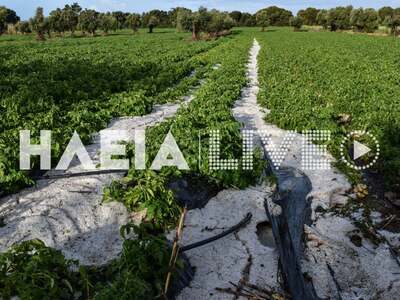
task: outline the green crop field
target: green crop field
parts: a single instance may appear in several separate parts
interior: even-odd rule
[[[393,189],[395,184],[400,182],[400,79],[399,75],[400,65],[400,42],[397,38],[342,34],[326,32],[294,32],[288,29],[277,29],[259,36],[262,49],[259,60],[260,70],[261,92],[259,96],[260,103],[272,110],[266,119],[284,129],[305,130],[328,130],[332,132],[331,152],[339,158],[340,140],[351,130],[367,130],[376,136],[381,146],[381,159],[376,167],[384,174],[388,184]],[[352,120],[343,124],[338,121],[343,113],[349,116]]]
[[[176,101],[195,84],[206,67],[199,57],[203,53],[218,45],[222,41],[189,43],[187,34],[178,34],[170,30],[166,30],[155,37],[143,34],[134,35],[125,33],[107,37],[71,39],[58,39],[41,44],[30,38],[0,41],[0,135],[0,191],[11,192],[30,182],[26,175],[18,171],[18,151],[19,129],[28,128],[35,134],[44,129],[53,130],[53,156],[58,159],[75,129],[79,133],[82,139],[88,143],[90,134],[104,128],[112,117],[142,115],[150,112],[154,104]],[[195,76],[189,76],[193,71],[197,71]]]
[[[30,174],[18,171],[18,130],[28,128],[37,134],[39,129],[47,128],[60,131],[53,149],[56,159],[75,130],[89,142],[89,135],[105,126],[111,117],[141,115],[148,113],[154,104],[176,101],[192,87],[199,86],[194,94],[195,98],[188,107],[180,109],[174,119],[168,120],[150,129],[147,135],[148,156],[153,159],[166,133],[171,130],[188,162],[193,173],[203,176],[217,185],[244,187],[254,182],[261,173],[262,163],[258,158],[255,171],[210,171],[207,160],[202,164],[198,163],[198,138],[202,139],[201,157],[208,158],[208,129],[219,129],[222,141],[227,144],[221,151],[221,155],[226,158],[241,156],[240,124],[234,120],[230,111],[246,83],[246,63],[253,38],[251,32],[236,31],[232,36],[208,42],[191,42],[188,34],[169,32],[152,35],[120,35],[90,39],[64,39],[38,44],[30,40],[20,40],[1,44],[2,50],[2,77],[2,88],[1,108],[5,117],[1,122],[1,150],[2,168],[1,185],[5,192],[17,191],[24,183],[29,183]],[[4,297],[11,296],[16,289],[21,296],[30,297],[30,291],[39,289],[35,283],[19,285],[18,276],[32,276],[44,272],[51,278],[56,278],[60,274],[47,269],[57,265],[72,286],[71,289],[90,295],[96,291],[99,299],[118,293],[141,296],[155,293],[167,269],[161,269],[159,275],[152,272],[145,266],[156,259],[162,265],[165,261],[166,250],[163,238],[148,236],[147,229],[143,227],[143,238],[149,245],[126,241],[124,245],[125,257],[141,254],[142,265],[133,267],[132,262],[117,261],[99,274],[94,270],[81,268],[81,274],[70,273],[67,267],[76,263],[65,260],[58,254],[37,241],[19,246],[14,252],[0,257],[0,265],[8,269],[7,261],[13,261],[13,267],[19,270],[14,277],[0,278]],[[182,172],[166,169],[160,172],[131,170],[122,181],[116,181],[105,190],[105,201],[119,200],[131,211],[147,210],[147,217],[153,224],[152,232],[161,232],[175,224],[179,215],[179,207],[171,190],[165,188],[170,179],[182,177]],[[26,258],[33,249],[41,256],[43,263],[36,266],[33,275],[13,253],[23,253]],[[51,288],[45,285],[35,297],[43,297],[51,290],[55,298],[69,291],[62,283]],[[92,281],[99,277],[109,276],[117,269],[118,273],[111,284],[101,283],[85,287],[85,280]],[[137,268],[137,273],[127,272],[133,268]],[[126,284],[132,280],[135,284],[131,286]],[[203,84],[198,86],[201,77]],[[195,76],[189,76],[195,70]]]
[[[207,58],[209,51],[227,40],[234,39],[241,43],[249,42],[254,35],[263,47],[259,58],[261,89],[259,103],[272,110],[267,119],[283,128],[301,130],[314,129],[332,130],[333,138],[330,149],[338,158],[338,146],[342,137],[350,130],[369,130],[378,138],[382,147],[382,156],[378,168],[391,184],[399,180],[399,122],[400,106],[399,102],[400,80],[398,75],[400,42],[395,38],[340,34],[325,32],[295,32],[291,30],[278,28],[260,34],[258,30],[243,28],[233,37],[217,41],[191,43],[187,33],[178,34],[169,29],[165,29],[155,37],[143,34],[133,35],[128,31],[106,37],[88,38],[61,38],[39,44],[30,37],[0,38],[1,87],[0,94],[0,111],[2,115],[0,122],[0,190],[10,193],[31,182],[26,174],[18,171],[18,130],[28,128],[36,135],[39,129],[51,129],[62,128],[62,132],[53,131],[55,161],[61,154],[73,131],[77,130],[83,140],[88,142],[90,134],[103,128],[112,117],[144,114],[149,112],[154,104],[175,101],[194,86],[212,64]],[[352,116],[350,124],[340,124],[337,120],[342,113]],[[220,54],[221,47],[212,53]],[[188,76],[196,70],[196,76]]]
[[[248,66],[250,50],[255,38],[261,47],[257,62],[259,86],[258,103],[271,111],[265,117],[266,122],[291,130],[331,130],[332,136],[328,150],[340,161],[340,141],[352,130],[365,130],[373,134],[380,142],[380,159],[370,171],[384,182],[384,191],[400,191],[400,38],[329,32],[296,31],[288,27],[270,27],[267,19],[263,21],[267,29],[236,27],[213,32],[198,40],[189,32],[178,32],[174,29],[156,28],[154,33],[148,34],[142,29],[137,32],[118,30],[103,36],[86,36],[83,32],[36,41],[34,34],[0,36],[0,199],[35,186],[35,177],[41,175],[39,157],[32,158],[32,171],[20,171],[19,166],[19,130],[31,130],[32,140],[38,144],[40,130],[52,130],[52,167],[56,166],[74,132],[78,133],[85,144],[90,144],[92,135],[105,128],[113,118],[147,116],[160,104],[182,103],[183,96],[193,96],[190,103],[180,106],[175,115],[146,129],[146,164],[150,166],[167,134],[172,133],[190,168],[184,171],[166,167],[158,171],[129,169],[123,177],[101,187],[101,203],[116,201],[124,204],[130,216],[145,211],[145,221],[139,226],[129,223],[121,228],[123,243],[121,256],[98,268],[83,266],[76,261],[66,259],[60,251],[48,247],[41,240],[23,241],[0,255],[0,299],[9,299],[17,295],[23,299],[160,299],[166,275],[170,270],[170,246],[165,236],[178,222],[183,210],[170,184],[182,179],[193,178],[205,186],[238,190],[263,182],[274,183],[275,178],[264,174],[267,163],[259,149],[253,150],[254,166],[252,171],[241,167],[234,170],[211,170],[209,160],[210,130],[219,130],[221,141],[220,157],[226,159],[237,158],[241,166],[243,150],[242,125],[235,119],[232,111],[236,101],[244,97],[242,92],[249,82]],[[337,165],[353,185],[363,182],[365,173],[352,170],[338,161]],[[134,145],[127,143],[127,156],[133,162],[135,152]],[[137,239],[124,238],[133,231]],[[0,213],[0,227],[6,226]]]

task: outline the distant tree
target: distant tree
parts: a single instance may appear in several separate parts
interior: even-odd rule
[[[46,27],[45,20],[43,10],[43,8],[42,7],[38,7],[36,10],[35,16],[31,19],[31,28],[35,31],[37,35],[37,39],[44,42],[45,38]]]
[[[7,8],[3,6],[1,6],[0,9],[2,8],[6,10],[5,21],[6,24],[15,24],[20,21],[20,17],[18,16],[14,10]]]
[[[257,15],[263,11],[266,11],[266,15],[268,16],[269,22],[271,26],[288,26],[290,18],[293,17],[293,13],[285,9],[277,7],[278,6],[272,6],[258,11],[256,15]]]
[[[354,30],[359,31],[363,31],[364,27],[364,15],[363,17],[364,12],[362,8],[358,8],[360,9],[355,9],[351,12],[350,21],[352,27],[353,25]]]
[[[5,7],[0,7],[0,35],[2,35],[7,29],[6,16],[7,18],[7,11]]]
[[[229,15],[229,14],[219,12],[219,11],[214,10],[210,12],[210,19],[207,23],[205,27],[202,29],[213,36],[217,35],[221,32],[225,30],[230,30],[234,25],[234,21]]]
[[[392,35],[397,35],[399,30],[400,24],[400,12],[399,14],[395,14],[391,16],[386,17],[385,22],[384,20],[384,25],[390,28],[390,31]]]
[[[62,11],[61,15],[63,26],[65,31],[70,31],[73,36],[77,28],[79,20],[79,15],[82,10],[78,3],[74,3],[70,6],[71,5],[65,5],[64,9]]]
[[[178,23],[178,17],[180,13],[182,13],[186,12],[191,13],[191,10],[183,7],[177,7],[172,9],[168,12],[169,22],[169,23],[171,26],[176,28],[178,32],[180,32],[184,30],[183,28],[179,28]]]
[[[379,19],[379,23],[383,25],[384,25],[385,21],[388,17],[392,17],[393,16],[395,11],[392,7],[387,6],[380,8],[378,11]]]
[[[179,14],[178,18],[178,22],[183,29],[187,30],[192,32],[192,40],[198,40],[200,32],[204,32],[212,36],[218,36],[222,32],[230,29],[236,24],[229,14],[221,12],[214,10],[208,11],[205,7],[200,7],[197,12],[183,12]]]
[[[107,35],[109,31],[116,31],[118,28],[118,22],[116,18],[111,15],[111,13],[100,13],[98,17],[99,23],[99,27],[103,32],[106,36]]]
[[[157,26],[164,27],[168,27],[173,25],[171,24],[170,23],[170,17],[167,11],[159,10],[152,10],[148,12],[143,14],[142,16],[142,20],[143,24],[148,25],[151,19],[155,20],[155,19],[151,17],[155,17],[157,20]]]
[[[252,27],[257,26],[256,15],[253,15],[249,13],[242,13],[242,15],[240,21],[239,26],[243,26]]]
[[[60,34],[64,33],[66,30],[67,26],[65,22],[64,21],[63,15],[63,11],[59,8],[56,9],[50,12],[47,22],[47,26],[50,27],[51,30]]]
[[[242,16],[242,12],[238,11],[233,11],[229,13],[229,15],[234,21],[236,25],[241,26],[241,21],[240,23]]]
[[[355,31],[372,32],[378,28],[378,21],[379,17],[377,12],[373,9],[364,9],[360,8],[358,9],[354,9],[351,13],[350,21],[351,25]]]
[[[319,9],[308,7],[308,8],[304,10],[300,10],[297,15],[299,17],[303,20],[305,25],[311,25],[309,26],[316,25],[317,25],[317,16],[320,11]]]
[[[48,38],[51,38],[52,27],[51,24],[50,19],[49,17],[45,17],[44,20],[44,24],[43,29],[46,34],[47,32]]]
[[[153,31],[154,27],[158,26],[159,22],[159,19],[157,17],[153,16],[151,16],[148,21],[147,25],[149,29],[148,33],[153,33]]]
[[[292,17],[290,20],[290,26],[293,27],[294,31],[299,31],[303,25],[303,19],[301,17],[297,16],[296,17]]]
[[[182,10],[177,11],[176,28],[178,32],[185,31],[191,31],[193,40],[197,39],[197,34],[196,29],[194,25],[194,13],[190,11]]]
[[[21,33],[22,34],[27,34],[32,32],[30,26],[30,25],[28,21],[21,21],[16,24],[16,28],[17,32]]]
[[[236,24],[236,23],[232,17],[228,14],[225,14],[225,16],[223,20],[223,30],[231,30]]]
[[[327,22],[329,27],[330,27],[331,31],[335,31],[339,29],[342,30],[350,29],[351,28],[350,21],[350,16],[353,9],[352,5],[345,7],[337,7],[329,10],[327,18]]]
[[[325,29],[329,28],[328,27],[328,11],[324,9],[322,11],[321,9],[317,15],[316,20],[316,24],[321,26]]]
[[[212,17],[208,10],[204,7],[200,7],[198,11],[194,13],[193,12],[191,25],[192,29],[192,39],[194,40],[198,40],[199,38],[199,33],[207,30],[207,26],[211,20],[213,18]]]
[[[367,32],[372,32],[378,29],[379,27],[379,15],[377,11],[375,9],[371,8],[368,8],[364,10],[364,14],[365,24],[364,30]]]
[[[261,31],[263,31],[264,33],[266,26],[267,28],[270,24],[270,20],[269,17],[270,17],[267,11],[264,10],[257,13],[256,16],[257,25],[261,27]]]
[[[138,14],[133,13],[129,15],[126,20],[127,27],[133,30],[134,33],[136,33],[140,27],[141,25],[141,16]]]
[[[78,25],[80,29],[84,32],[88,32],[93,35],[95,35],[97,28],[98,30],[99,24],[99,13],[94,10],[89,9],[85,9],[80,13],[79,18]]]
[[[15,11],[5,7],[6,6],[0,6],[0,35],[1,35],[7,30],[8,24],[15,24],[20,21],[20,19],[17,15]]]
[[[130,14],[129,13],[125,13],[121,11],[114,11],[116,12],[112,12],[112,16],[117,20],[118,28],[118,29],[122,29],[126,26],[127,22],[127,18],[128,18]]]
[[[168,12],[169,23],[173,26],[171,27],[177,27],[177,17],[179,12],[181,8],[182,7],[174,7],[176,8],[171,8]]]

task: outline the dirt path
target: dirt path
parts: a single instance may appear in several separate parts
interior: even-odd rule
[[[35,238],[43,240],[47,246],[62,250],[67,258],[77,259],[83,264],[92,265],[101,265],[118,256],[122,248],[122,242],[119,232],[121,226],[127,223],[129,215],[123,204],[115,202],[102,204],[103,188],[111,183],[114,179],[121,178],[122,174],[108,174],[83,177],[52,180],[39,180],[36,187],[24,190],[17,194],[0,199],[0,215],[4,218],[5,226],[0,228],[0,251],[4,251],[15,243]],[[186,105],[192,100],[193,96],[186,96],[181,104],[156,105],[151,114],[139,117],[127,117],[115,119],[110,123],[108,129],[119,130],[128,130],[133,138],[133,131],[156,125],[166,119],[174,116],[181,105]],[[86,147],[95,164],[98,164],[98,155],[100,147],[99,135],[97,134],[92,145]],[[72,173],[84,171],[79,161],[75,159],[67,171]]]

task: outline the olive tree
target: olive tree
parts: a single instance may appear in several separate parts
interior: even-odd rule
[[[8,24],[13,24],[13,25],[17,24],[20,20],[19,15],[18,17],[15,11],[4,6],[0,6],[0,35],[1,35],[7,30],[8,26]]]
[[[396,14],[392,16],[389,16],[385,19],[384,24],[385,25],[390,28],[390,30],[391,34],[396,35],[399,33],[400,23],[400,14]]]
[[[265,11],[269,21],[269,25],[274,26],[288,26],[289,24],[290,18],[294,16],[293,15],[292,12],[282,8],[275,6],[271,6],[257,12],[256,15],[260,14],[261,12]]]
[[[257,26],[256,17],[256,16],[249,13],[242,13],[242,15],[239,24],[240,26],[244,26],[253,27]]]
[[[31,22],[31,28],[35,31],[37,35],[37,39],[41,41],[44,41],[45,39],[46,26],[45,21],[43,10],[43,8],[42,7],[38,7],[36,10],[35,16],[31,19],[30,24]]]
[[[82,10],[78,3],[75,3],[70,6],[71,5],[65,5],[64,9],[62,10],[61,15],[62,20],[64,29],[66,31],[70,31],[73,36],[75,34],[74,33],[77,28],[79,20],[79,15]]]
[[[148,33],[153,33],[154,26],[155,28],[159,23],[159,19],[155,16],[150,16],[149,20],[148,21],[147,25],[149,29]]]
[[[84,32],[88,32],[93,35],[95,35],[97,28],[98,30],[99,24],[99,13],[94,10],[89,9],[85,9],[80,13],[79,18],[78,25],[80,29]]]
[[[242,12],[238,11],[233,11],[229,13],[229,16],[234,20],[235,24],[235,25],[239,26],[240,25],[240,21],[242,17]]]
[[[300,31],[302,26],[303,26],[303,20],[302,18],[297,16],[298,17],[294,17],[290,19],[290,26],[293,27],[294,31]]]
[[[57,8],[57,9],[50,12],[48,19],[48,25],[51,29],[51,30],[60,34],[64,33],[66,30],[67,25],[65,23],[63,17],[63,13],[61,9]]]
[[[208,21],[203,28],[203,30],[212,36],[218,36],[221,32],[225,31],[229,31],[234,25],[234,20],[228,15],[230,14],[220,12],[216,10],[213,10],[209,12],[209,19]]]
[[[329,28],[330,26],[331,31],[335,31],[339,29],[342,30],[350,29],[351,28],[350,21],[350,16],[353,9],[352,5],[345,7],[337,7],[329,10],[327,17],[327,21]]]
[[[176,25],[176,29],[178,32],[187,31],[191,31],[193,36],[193,29],[192,25],[193,21],[193,15],[192,11],[186,10],[179,10],[178,12],[177,10]]]
[[[21,21],[16,24],[16,28],[17,32],[21,33],[22,34],[27,34],[32,32],[30,26],[30,25],[28,21]]]
[[[261,27],[261,31],[263,31],[264,33],[266,26],[267,28],[270,24],[270,21],[268,13],[266,10],[262,10],[256,14],[256,19],[257,25]]]
[[[50,21],[50,18],[49,17],[45,17],[44,20],[44,28],[43,26],[44,32],[46,32],[49,38],[51,38],[51,33],[52,29]]]
[[[118,29],[118,20],[109,13],[105,13],[107,14],[102,13],[104,14],[99,14],[99,27],[103,32],[106,36],[108,33],[108,32],[112,30],[115,31]]]
[[[388,6],[387,6],[380,8],[378,11],[379,19],[379,23],[383,25],[385,25],[385,23],[386,19],[391,17],[393,16],[395,11],[392,7]]]
[[[210,29],[208,26],[212,18],[211,14],[210,14],[206,8],[200,7],[198,11],[196,12],[182,11],[178,13],[177,22],[177,26],[182,28],[185,30],[192,32],[192,40],[198,40],[200,32],[206,31]]]
[[[303,20],[305,25],[317,25],[317,16],[320,11],[319,9],[308,7],[308,8],[304,10],[300,10],[297,15],[299,17]]]
[[[130,14],[129,13],[125,13],[121,11],[116,11],[111,13],[114,18],[116,18],[118,25],[118,29],[123,29],[127,24],[127,19]]]
[[[360,8],[352,11],[351,14],[350,21],[351,25],[355,31],[372,32],[378,28],[378,13],[373,9],[364,9]]]
[[[20,21],[20,17],[18,16],[14,10],[7,8],[3,7],[6,9],[6,13],[5,22],[8,24],[16,24]]]
[[[0,7],[0,35],[1,35],[6,31],[7,27],[6,19],[7,13],[7,12],[5,7]]]
[[[321,9],[317,15],[316,20],[316,24],[321,26],[325,29],[328,29],[328,11],[324,9]]]
[[[127,16],[126,20],[126,24],[128,28],[132,29],[134,33],[136,33],[141,25],[141,18],[139,14],[138,14],[133,13],[128,16]]]

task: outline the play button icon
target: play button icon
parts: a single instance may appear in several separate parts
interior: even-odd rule
[[[350,133],[342,140],[340,148],[341,160],[345,163],[350,167],[357,170],[364,170],[371,167],[377,162],[380,152],[380,148],[379,144],[377,140],[371,133],[364,131],[354,131]]]
[[[354,141],[353,144],[353,159],[356,160],[361,157],[372,151],[372,149],[365,145],[357,141]]]

